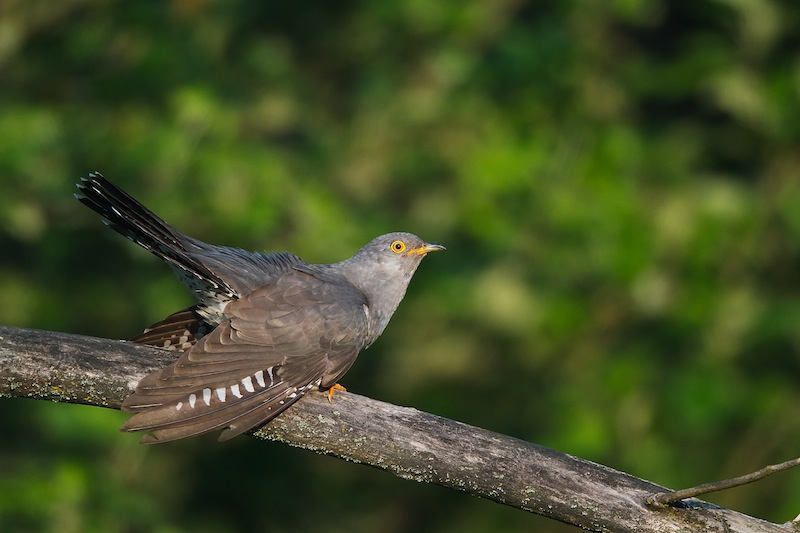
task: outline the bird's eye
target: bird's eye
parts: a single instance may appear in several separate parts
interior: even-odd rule
[[[406,250],[406,245],[403,241],[399,240],[395,240],[397,241],[392,242],[390,246],[390,249],[394,252],[399,254]]]

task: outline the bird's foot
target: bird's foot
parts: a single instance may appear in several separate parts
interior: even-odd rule
[[[340,391],[345,392],[347,389],[343,386],[337,383],[336,383],[328,389],[328,395],[327,393],[329,403],[332,403],[332,399],[336,391]]]

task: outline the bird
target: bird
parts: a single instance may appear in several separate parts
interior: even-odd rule
[[[198,302],[163,319],[129,340],[181,353],[173,363],[144,376],[120,407],[133,415],[120,427],[123,432],[144,432],[142,444],[156,444],[221,430],[219,441],[224,441],[269,422],[312,389],[327,391],[329,402],[336,390],[346,390],[337,382],[350,368],[361,351],[373,344],[386,328],[422,259],[429,253],[446,249],[440,244],[425,241],[410,232],[394,232],[376,237],[347,259],[333,264],[312,264],[289,252],[257,253],[231,247],[211,245],[177,231],[134,198],[96,171],[79,180],[75,198],[103,217],[103,223],[166,262],[195,297]]]

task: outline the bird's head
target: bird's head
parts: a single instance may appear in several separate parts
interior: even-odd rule
[[[423,258],[429,253],[446,249],[442,245],[425,241],[413,234],[404,232],[394,232],[377,237],[365,245],[352,257],[341,264],[347,278],[367,296],[371,313],[373,313],[376,321],[376,334],[380,334],[402,299],[413,275]]]
[[[403,232],[394,232],[377,237],[364,246],[351,258],[359,263],[364,265],[378,278],[404,279],[408,282],[422,260],[428,253],[442,250],[446,248],[439,244],[427,242],[414,234]]]

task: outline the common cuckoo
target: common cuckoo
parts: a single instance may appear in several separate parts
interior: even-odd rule
[[[222,429],[220,440],[228,439],[271,420],[313,388],[328,390],[329,398],[362,349],[368,347],[380,336],[399,304],[416,269],[427,253],[445,249],[439,244],[429,243],[410,233],[391,233],[375,238],[348,259],[335,264],[311,264],[288,252],[254,253],[235,248],[207,244],[175,230],[123,190],[95,171],[78,183],[80,201],[104,217],[105,224],[165,261],[199,301],[147,328],[131,341],[182,352],[174,363],[143,377],[121,408],[134,414],[121,428],[126,431],[147,431],[142,443],[160,443]]]

